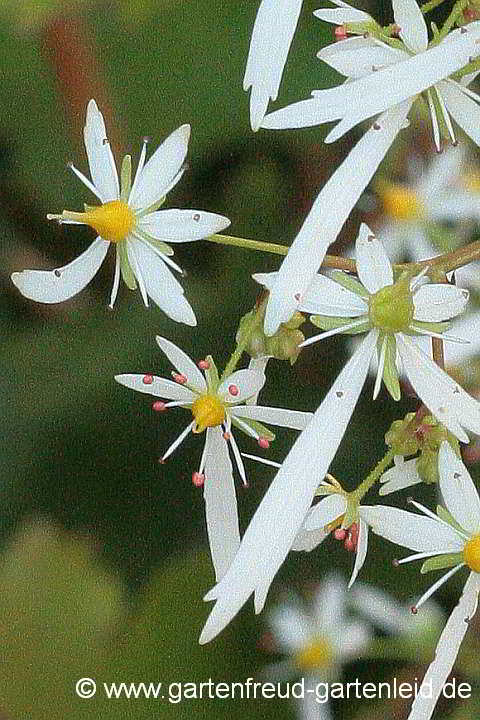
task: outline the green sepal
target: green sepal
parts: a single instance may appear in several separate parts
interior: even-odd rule
[[[454,529],[460,532],[460,533],[465,534],[464,530],[457,522],[453,517],[449,511],[445,508],[443,506],[437,505],[436,512],[437,516],[442,520],[450,525]]]
[[[315,492],[314,496],[318,497],[322,497],[333,494],[338,494],[338,490],[334,490],[331,486],[321,485],[320,484]]]
[[[321,329],[326,331],[341,328],[351,324],[354,319],[350,318],[341,318],[322,315],[314,315],[310,317],[310,322]],[[370,324],[368,320],[355,327],[345,330],[343,334],[347,334],[351,335],[363,333],[370,329]]]
[[[388,335],[386,340],[385,359],[383,373],[383,381],[390,395],[395,401],[399,401],[401,397],[401,394],[396,364],[396,343],[394,335]]]
[[[120,200],[125,203],[127,203],[130,194],[131,186],[131,182],[132,160],[131,155],[128,154],[124,156],[121,167],[120,178]]]
[[[136,227],[135,230],[135,235],[143,239],[157,248],[163,254],[167,256],[172,256],[174,253],[173,249],[166,243],[153,237],[146,232]]]
[[[130,290],[136,290],[137,286],[135,276],[128,260],[126,242],[122,241],[117,243],[117,251],[119,259],[121,272],[122,277],[125,283]]]
[[[415,330],[416,328],[437,333],[442,333],[446,331],[451,327],[451,323],[447,321],[441,322],[432,322],[414,321],[411,325],[411,330],[404,334],[415,335]],[[425,333],[419,333],[423,335]]]
[[[218,370],[214,361],[211,355],[207,355],[205,359],[209,364],[209,368],[205,370],[205,374],[207,386],[208,394],[216,394],[218,387],[220,383]]]
[[[357,295],[367,300],[368,300],[369,296],[368,292],[358,279],[354,278],[353,276],[339,270],[335,270],[331,272],[332,278],[336,282],[347,289],[353,292]]]
[[[137,217],[143,217],[148,214],[154,212],[160,208],[163,204],[165,202],[166,196],[163,196],[163,197],[156,201],[146,208],[141,210],[138,214],[137,212]]]
[[[431,571],[445,569],[463,563],[463,553],[459,552],[460,553],[453,553],[432,557],[425,561],[422,566],[420,572],[424,574]]]
[[[275,440],[275,434],[273,433],[262,424],[259,422],[250,418],[241,417],[240,421],[251,428],[255,432],[257,433],[259,437],[264,437],[270,442]],[[245,432],[244,428],[240,424],[235,416],[231,416],[231,421],[233,425],[243,432]]]
[[[85,212],[89,212],[97,208],[99,206],[91,205],[84,203],[84,210]]]

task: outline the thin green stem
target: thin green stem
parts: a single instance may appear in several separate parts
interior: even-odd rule
[[[394,459],[395,452],[393,448],[390,448],[383,458],[379,461],[375,467],[360,485],[353,492],[349,493],[349,497],[358,502],[360,502],[364,496],[368,491],[377,481]]]
[[[445,1],[443,0],[431,0],[420,7],[423,14],[426,14],[437,7]]]
[[[463,13],[464,9],[468,6],[469,0],[457,0],[450,14],[442,27],[440,32],[430,44],[433,45],[440,43],[448,34],[455,24],[457,20]]]

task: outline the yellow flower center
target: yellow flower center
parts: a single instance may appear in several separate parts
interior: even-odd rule
[[[115,243],[124,240],[135,226],[135,217],[134,213],[126,203],[120,200],[114,200],[97,207],[92,208],[82,214],[82,221],[94,228],[98,234],[105,239]]]
[[[463,552],[464,560],[468,567],[475,572],[480,573],[480,534],[474,536],[465,544]]]
[[[301,670],[306,671],[326,668],[332,665],[334,654],[333,649],[329,641],[323,637],[318,637],[294,655],[294,661],[297,667]]]
[[[225,420],[225,408],[217,396],[206,394],[197,398],[192,406],[192,413],[195,419],[195,426],[193,430],[194,433],[201,433],[208,427],[212,427],[220,425]]]
[[[385,183],[377,189],[382,200],[383,206],[385,213],[395,220],[404,221],[418,219],[424,216],[425,213],[423,204],[414,191],[408,187],[392,183]]]
[[[413,298],[406,281],[400,281],[392,285],[388,285],[382,288],[370,297],[369,308],[369,317],[373,326],[387,332],[397,332],[406,331],[409,327],[413,319],[414,311],[414,307]]]

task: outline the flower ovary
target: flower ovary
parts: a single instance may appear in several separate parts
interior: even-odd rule
[[[393,333],[398,332],[407,332],[413,319],[414,311],[414,307],[413,298],[405,282],[399,282],[393,285],[388,285],[382,288],[370,297],[369,308],[369,317],[373,326],[387,332]]]
[[[208,427],[213,427],[218,426],[225,420],[225,409],[219,398],[215,395],[205,394],[198,397],[192,405],[192,413],[195,420],[194,433],[201,433]]]
[[[465,562],[471,570],[475,572],[480,573],[480,534],[474,536],[465,544],[463,553]]]

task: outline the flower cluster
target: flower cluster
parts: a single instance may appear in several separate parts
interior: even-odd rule
[[[383,211],[374,231],[363,221],[355,245],[355,258],[329,258],[333,273],[323,274],[326,253],[400,133],[417,122],[411,110],[423,101],[433,128],[433,148],[440,152],[447,139],[457,144],[457,127],[480,145],[480,97],[468,88],[480,70],[480,22],[465,15],[466,0],[458,0],[441,29],[432,23],[432,37],[417,0],[392,0],[394,23],[384,28],[366,13],[340,0],[331,0],[336,7],[315,11],[317,19],[335,25],[336,42],[320,50],[317,57],[346,79],[334,87],[312,91],[312,97],[266,115],[270,99],[275,101],[302,5],[301,0],[262,0],[253,30],[244,83],[250,93],[251,128],[279,129],[336,123],[325,139],[331,143],[365,120],[370,125],[321,190],[277,272],[253,275],[262,288],[255,306],[240,321],[234,350],[222,374],[210,355],[196,362],[166,337],[157,337],[157,344],[173,368],[170,379],[147,373],[116,375],[118,384],[154,397],[153,410],[161,414],[176,407],[187,411],[189,421],[161,456],[161,465],[189,436],[206,433],[202,452],[192,471],[193,485],[203,488],[207,533],[217,583],[204,598],[215,602],[199,640],[208,643],[228,625],[252,594],[257,614],[262,610],[274,577],[290,551],[312,551],[331,537],[356,556],[348,588],[352,588],[366,560],[370,532],[415,552],[395,564],[423,559],[422,572],[449,568],[416,602],[414,612],[450,577],[465,566],[470,570],[460,601],[445,626],[426,678],[433,683],[434,695],[416,697],[408,720],[429,720],[476,608],[480,589],[480,498],[462,459],[462,446],[480,434],[480,401],[445,370],[443,346],[463,348],[473,337],[472,350],[478,353],[478,313],[473,310],[465,323],[456,323],[479,287],[475,263],[480,260],[478,242],[462,246],[480,216],[480,195],[465,182],[466,151],[456,147],[427,164],[427,173],[419,177],[419,159],[410,163],[404,181],[384,176],[373,183]],[[159,209],[184,172],[191,127],[181,124],[146,161],[146,140],[132,181],[132,158],[127,154],[117,172],[102,114],[93,99],[88,104],[84,136],[90,179],[72,165],[71,169],[101,204],[46,216],[61,223],[91,226],[98,237],[77,259],[53,271],[25,270],[11,276],[23,296],[45,304],[66,301],[91,282],[113,243],[117,257],[110,306],[114,306],[121,278],[130,290],[139,289],[146,307],[150,299],[172,320],[195,327],[196,317],[171,269],[181,273],[169,244],[204,239],[270,250],[269,244],[217,235],[231,223],[225,216],[193,209]],[[313,623],[295,601],[271,614],[271,625],[280,644],[291,657],[287,667],[337,676],[342,662],[369,644],[370,628],[346,618],[346,585],[335,576],[327,578],[316,596],[316,617]],[[267,386],[267,363],[272,360],[295,362],[302,348],[341,334],[357,337],[357,346],[326,394],[314,401],[315,412],[259,404],[259,395]],[[413,411],[395,421],[386,434],[387,453],[352,491],[329,473],[372,366],[376,366],[372,396],[400,401],[406,387],[417,403]],[[266,451],[275,437],[266,424],[300,431],[282,463],[257,457],[278,470],[242,536],[233,474],[247,484],[245,466],[235,433],[239,430]],[[364,503],[364,497],[380,481],[383,495],[425,482],[439,484],[444,503],[435,512],[411,500],[422,515],[394,507]],[[389,604],[356,587],[347,599],[359,609],[371,606],[378,626],[379,606]],[[299,328],[307,320],[321,331],[306,338]],[[251,355],[248,368],[237,369],[244,353]]]

